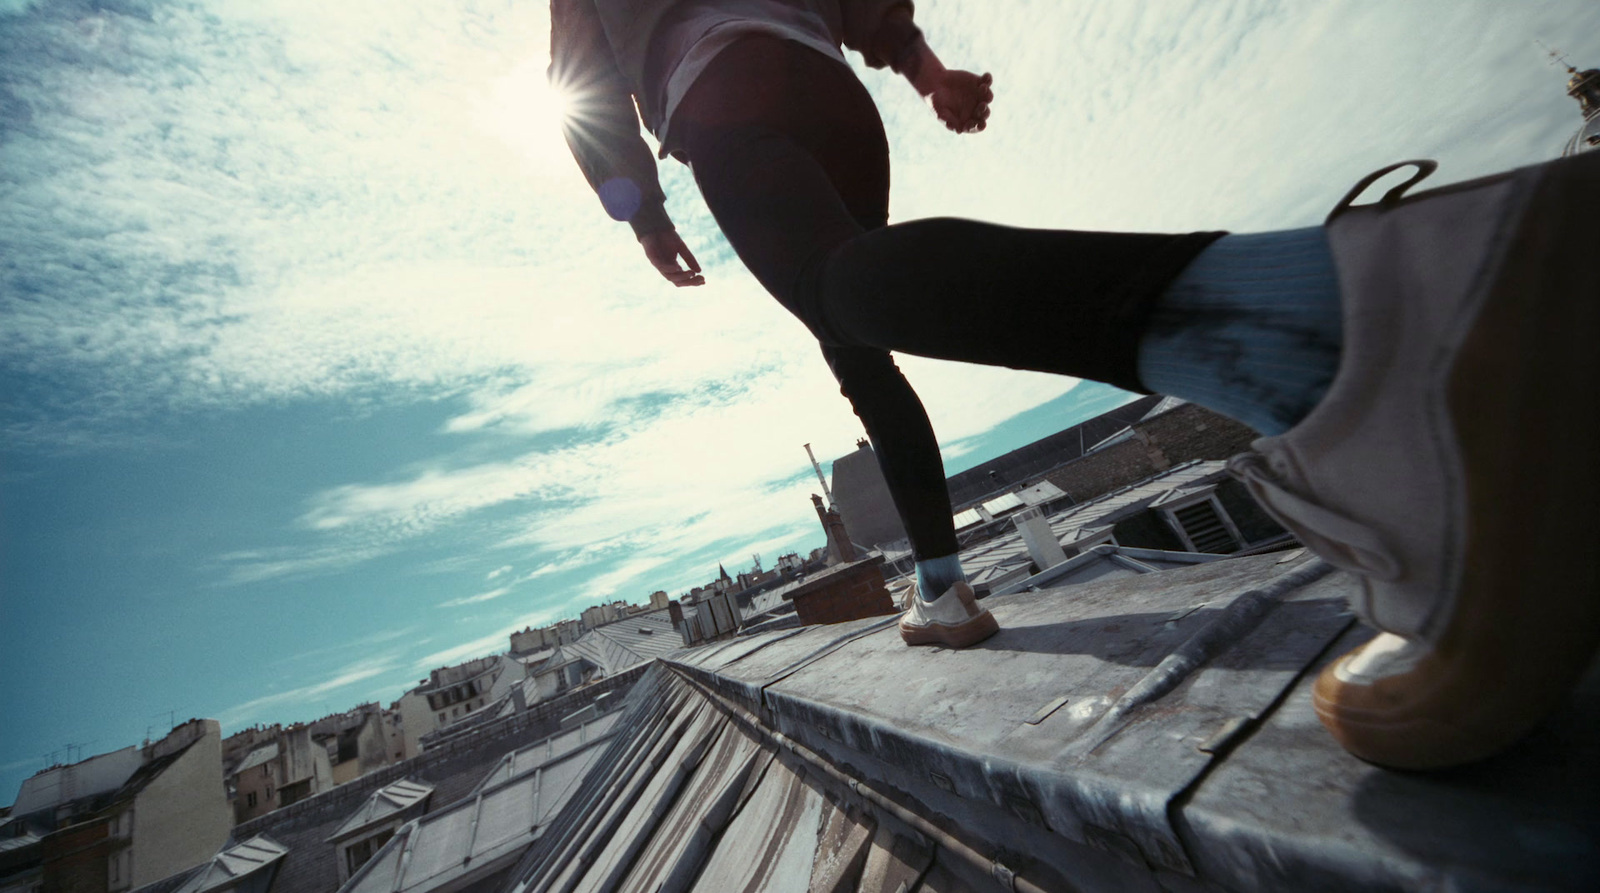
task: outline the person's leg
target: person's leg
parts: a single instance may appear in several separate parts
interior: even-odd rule
[[[958,557],[959,545],[955,536],[946,479],[935,435],[918,396],[895,364],[889,352],[874,348],[847,348],[823,344],[823,354],[871,440],[886,483],[914,551],[919,594],[931,600],[965,578]]]
[[[776,296],[787,292],[782,275],[798,263],[794,258],[888,223],[889,168],[887,140],[869,96],[846,83],[855,79],[847,70],[807,49],[760,38],[731,48],[706,77],[707,83],[734,83],[740,88],[728,95],[700,89],[685,102],[684,129],[695,171],[710,208],[743,261]],[[884,348],[844,347],[822,342],[822,353],[867,433],[916,558],[919,594],[931,600],[963,580],[944,471],[935,436],[919,398]],[[797,93],[805,94],[807,125],[799,139],[763,124],[771,118],[792,118]],[[751,193],[764,198],[759,214],[748,213],[737,199]],[[788,115],[774,115],[774,109],[791,109]],[[744,183],[750,177],[760,178],[755,187]]]
[[[1208,247],[1168,288],[1158,304],[1139,347],[1139,376],[1148,389],[1190,400],[1250,425],[1264,435],[1282,434],[1307,416],[1323,397],[1336,372],[1342,349],[1339,284],[1326,232],[1321,226],[1297,230],[1227,236]]]
[[[677,117],[698,183],[720,226],[753,274],[824,343],[847,347],[869,347],[939,358],[1067,374],[1144,392],[1137,373],[1138,343],[1155,304],[1168,285],[1219,233],[1155,234],[1023,229],[950,218],[920,220],[864,230],[844,201],[836,181],[849,181],[874,162],[882,137],[866,138],[862,121],[881,131],[871,97],[847,68],[802,46],[757,38],[739,42],[721,54],[686,97]]]

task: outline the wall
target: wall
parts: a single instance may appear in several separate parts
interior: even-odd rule
[[[1038,440],[997,458],[950,476],[947,485],[953,506],[960,507],[995,495],[998,491],[1013,489],[1083,455],[1085,450],[1136,422],[1162,401],[1160,396],[1150,396],[1141,398],[1089,420]],[[989,475],[990,470],[998,473],[999,481]]]
[[[236,788],[233,803],[236,821],[241,822],[270,811],[275,807],[275,799],[283,782],[280,758],[274,758],[264,763],[244,770],[233,777]],[[255,805],[250,804],[250,794],[255,794]]]
[[[313,792],[331,786],[331,766],[327,765],[326,749],[312,740],[309,726],[286,730],[280,741],[280,755],[283,762],[285,785],[309,778],[313,779]],[[320,762],[316,759],[319,754],[323,758]],[[318,784],[325,780],[327,784]]]
[[[1194,404],[1186,404],[1133,427],[1135,437],[1060,466],[1046,475],[1046,480],[1063,490],[1076,502],[1081,502],[1147,478],[1182,463],[1196,459],[1225,459],[1245,451],[1258,435],[1249,427]]]
[[[373,712],[367,715],[358,736],[359,772],[363,774],[394,761],[389,750],[381,713]]]
[[[435,713],[430,707],[425,696],[414,691],[409,691],[398,700],[401,737],[404,746],[403,753],[407,760],[420,754],[419,737],[439,726]]]
[[[855,452],[838,458],[833,463],[831,488],[850,541],[869,547],[905,539],[907,535],[889,492],[877,458],[871,445],[863,443]]]
[[[109,856],[114,845],[109,835],[110,821],[102,818],[59,830],[44,837],[41,843],[43,893],[105,893],[109,884]]]
[[[120,750],[98,755],[72,765],[48,769],[25,780],[22,784],[13,805],[12,814],[19,816],[54,807],[61,803],[98,793],[115,791],[143,764],[143,756],[137,747],[129,747]]]
[[[206,728],[198,740],[136,795],[133,807],[133,886],[148,884],[212,858],[227,839],[233,824],[223,781],[220,725],[214,720],[202,720]]]

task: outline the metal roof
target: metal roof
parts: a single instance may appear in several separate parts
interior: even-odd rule
[[[682,647],[682,639],[672,625],[668,611],[662,610],[638,614],[592,629],[574,642],[561,646],[561,653],[567,658],[581,657],[597,667],[607,677],[670,653]]]
[[[1047,519],[1057,539],[1067,543],[1076,542],[1085,528],[1103,527],[1143,510],[1171,491],[1199,486],[1224,478],[1227,474],[1224,462],[1197,460],[1177,466],[1158,476],[1056,512]],[[969,579],[974,585],[1000,586],[1026,576],[1027,567],[1033,562],[1019,533],[1012,529],[1005,533],[962,550],[961,561]]]
[[[0,853],[16,850],[39,844],[42,838],[29,830],[24,830],[21,834],[15,837],[0,838]]]
[[[1308,687],[1324,661],[1367,637],[1346,607],[1357,580],[1299,552],[1221,559],[1179,569],[988,598],[1002,630],[969,650],[905,647],[891,617],[763,633],[685,650],[653,667],[637,685],[607,751],[501,887],[506,893],[659,890],[978,890],[994,886],[1022,890],[1299,890],[1590,889],[1600,870],[1600,735],[1591,719],[1600,703],[1600,671],[1540,737],[1487,765],[1435,775],[1396,774],[1361,762],[1342,751],[1315,720]]]
[[[982,508],[993,516],[997,516],[1003,513],[1020,507],[1024,505],[1022,498],[1015,493],[1006,493],[982,503]]]
[[[559,758],[591,745],[610,734],[620,715],[614,711],[605,715],[505,755],[474,789],[470,796],[474,796],[486,789],[523,776]]]
[[[279,743],[275,740],[265,745],[252,750],[244,759],[233,772],[234,776],[240,774],[247,770],[264,764],[278,757],[279,753]]]
[[[328,839],[332,841],[346,837],[405,812],[428,798],[435,789],[433,785],[408,779],[403,779],[382,788],[372,794]]]
[[[288,853],[288,848],[264,835],[259,835],[222,850],[178,888],[176,893],[207,893],[236,885],[244,877],[270,868]]]
[[[12,806],[12,816],[22,816],[94,795],[116,791],[144,765],[144,755],[140,748],[131,746],[94,756],[74,764],[49,767],[22,781]]]
[[[505,759],[474,792],[456,803],[405,824],[341,889],[342,893],[401,893],[461,888],[503,870],[542,834],[544,826],[561,810],[606,744],[616,716],[611,714],[518,752],[526,757],[513,762],[509,773]]]

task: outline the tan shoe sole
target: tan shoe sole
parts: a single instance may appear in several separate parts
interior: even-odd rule
[[[943,645],[954,648],[964,648],[982,641],[998,632],[999,626],[992,614],[986,611],[957,626],[947,626],[940,624],[930,624],[926,626],[908,626],[902,621],[899,627],[902,638],[909,645]]]
[[[1512,745],[1561,702],[1600,647],[1600,563],[1573,547],[1593,528],[1600,497],[1600,378],[1600,269],[1591,258],[1600,238],[1592,221],[1600,200],[1600,152],[1552,164],[1538,185],[1472,329],[1450,372],[1448,400],[1466,472],[1466,548],[1456,611],[1431,652],[1407,672],[1355,685],[1338,672],[1361,648],[1328,666],[1314,684],[1314,704],[1321,720],[1345,748],[1363,759],[1394,768],[1433,769],[1473,762]],[[1535,444],[1529,432],[1546,432],[1550,440]]]

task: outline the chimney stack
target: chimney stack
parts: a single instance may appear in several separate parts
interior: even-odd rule
[[[826,536],[830,565],[846,563],[856,560],[858,554],[845,529],[842,517],[836,509],[824,508],[822,498],[812,493],[812,499]]]

